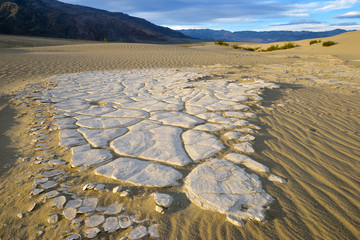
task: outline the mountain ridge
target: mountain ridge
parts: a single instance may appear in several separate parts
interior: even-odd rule
[[[110,12],[89,7],[64,3],[56,0],[5,0],[0,3],[0,33],[5,34],[46,37],[92,40],[100,41],[105,39],[110,41],[125,42],[180,42],[189,38],[181,33],[168,28],[155,25],[144,19],[133,17],[124,13],[118,12]]]
[[[198,39],[214,41],[220,40],[236,42],[248,42],[265,43],[285,41],[295,41],[314,38],[330,37],[336,35],[346,32],[347,30],[337,29],[330,31],[317,32],[305,31],[259,31],[261,32],[253,31],[238,31],[234,32],[223,30],[201,29],[183,29],[178,31],[190,37]]]

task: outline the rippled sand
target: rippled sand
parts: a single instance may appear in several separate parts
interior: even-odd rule
[[[205,66],[205,70],[225,79],[246,80],[260,79],[280,85],[280,89],[267,90],[264,94],[263,108],[253,107],[259,117],[253,123],[261,127],[256,137],[252,158],[268,167],[271,172],[286,179],[288,183],[278,184],[262,179],[263,189],[275,199],[266,215],[266,221],[262,223],[249,221],[242,227],[237,227],[225,221],[224,215],[203,210],[190,203],[183,193],[174,193],[176,200],[174,207],[164,215],[153,213],[143,217],[156,217],[160,225],[158,229],[162,239],[357,239],[360,235],[359,192],[360,152],[360,70],[356,64],[360,57],[350,50],[356,48],[352,42],[358,39],[359,31],[331,38],[339,44],[329,48],[303,46],[299,49],[270,53],[248,53],[210,44],[181,46],[135,44],[89,44],[12,49],[0,49],[1,58],[0,62],[1,92],[10,92],[24,87],[26,83],[33,83],[58,74],[77,72],[143,68],[194,67],[221,64],[216,71]],[[60,221],[57,229],[52,229],[47,221],[50,204],[46,204],[20,219],[17,214],[32,205],[29,195],[33,180],[30,176],[39,170],[40,166],[21,161],[18,157],[34,157],[34,150],[28,145],[32,138],[28,133],[30,128],[37,120],[35,113],[19,103],[11,96],[1,96],[0,109],[0,157],[1,161],[0,180],[0,237],[4,239],[37,239],[38,231],[44,231],[44,240],[60,236],[67,227],[67,221]],[[108,182],[102,178],[89,173],[81,178],[82,182]],[[118,231],[112,234],[100,234],[100,239],[117,239],[122,233]],[[153,209],[153,202],[149,200],[142,203],[142,209]],[[127,202],[130,208],[141,202]],[[115,200],[110,195],[103,204]],[[69,153],[62,152],[64,159],[69,158]],[[56,146],[57,142],[53,141],[49,145]]]

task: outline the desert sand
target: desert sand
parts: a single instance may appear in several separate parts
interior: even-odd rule
[[[247,103],[250,111],[258,117],[246,119],[251,123],[259,127],[253,135],[256,139],[251,143],[255,153],[246,153],[255,161],[268,169],[268,173],[246,168],[246,172],[258,175],[264,191],[274,199],[265,213],[264,222],[245,220],[243,226],[236,226],[226,220],[226,216],[218,212],[202,209],[185,195],[186,189],[182,186],[162,188],[137,186],[94,174],[92,169],[84,168],[79,171],[69,165],[54,165],[54,168],[66,173],[55,181],[67,182],[71,192],[79,193],[82,198],[98,196],[100,206],[108,206],[117,200],[127,207],[128,214],[136,214],[139,219],[150,219],[146,226],[159,223],[157,230],[161,239],[358,239],[360,235],[360,190],[359,166],[360,158],[360,53],[356,51],[360,36],[360,30],[324,39],[338,42],[333,46],[309,45],[309,40],[299,41],[300,48],[262,53],[235,50],[230,47],[216,46],[212,43],[177,45],[134,44],[118,43],[78,43],[60,42],[55,47],[57,40],[39,41],[35,47],[21,47],[21,41],[13,48],[0,48],[0,76],[1,86],[0,109],[0,207],[0,239],[58,239],[68,231],[83,234],[85,228],[83,222],[79,229],[72,230],[69,220],[61,216],[56,224],[48,224],[48,218],[61,211],[51,206],[53,201],[41,201],[40,195],[30,196],[34,181],[43,170],[44,164],[34,164],[43,158],[41,149],[35,151],[35,133],[51,121],[47,113],[48,109],[33,97],[27,98],[25,94],[53,87],[50,79],[69,73],[84,74],[97,71],[138,71],[142,74],[150,69],[170,69],[175,72],[201,74],[204,78],[196,78],[189,88],[212,89],[207,85],[199,86],[204,81],[231,81],[239,84],[252,83],[256,80],[276,84],[281,88],[266,89],[261,95],[262,99]],[[71,152],[60,146],[59,131],[43,128],[50,155],[69,163],[73,161]],[[109,188],[120,185],[129,190],[131,196],[121,197],[110,192],[82,191],[83,186],[88,183],[104,184]],[[172,195],[175,200],[163,215],[156,212],[154,200],[150,193],[163,192]],[[233,151],[232,145],[239,142],[225,137],[225,130],[216,133],[225,148],[216,154],[216,158],[224,158]],[[111,233],[100,232],[96,239],[119,239],[130,234],[132,228]],[[185,176],[198,164],[175,168]],[[285,178],[286,183],[268,181],[269,173]],[[246,164],[238,164],[241,168]]]

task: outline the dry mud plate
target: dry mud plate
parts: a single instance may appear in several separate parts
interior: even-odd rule
[[[33,91],[30,98],[39,111],[48,111],[48,116],[43,115],[43,126],[32,129],[38,140],[36,150],[44,153],[35,162],[44,166],[43,171],[34,181],[32,195],[37,198],[52,202],[53,208],[58,210],[51,213],[48,221],[56,228],[56,223],[62,218],[71,222],[71,228],[62,236],[71,239],[79,239],[81,235],[92,239],[102,232],[124,231],[122,235],[132,239],[137,239],[145,236],[160,237],[155,219],[138,219],[132,213],[137,211],[132,205],[126,206],[125,202],[109,201],[105,203],[101,201],[103,194],[114,194],[122,198],[144,198],[144,203],[155,195],[156,211],[163,214],[172,209],[172,203],[180,200],[175,197],[182,193],[197,207],[223,214],[225,219],[237,226],[241,226],[248,220],[264,221],[267,209],[271,208],[273,199],[262,187],[261,179],[268,178],[272,181],[285,182],[282,178],[269,173],[269,169],[251,158],[250,154],[254,152],[253,144],[257,127],[250,122],[257,116],[251,112],[251,106],[260,106],[262,89],[278,88],[277,85],[258,80],[243,82],[239,79],[235,80],[226,80],[202,74],[199,69],[153,69],[149,70],[95,72],[62,75],[51,78],[47,87]],[[58,136],[57,140],[64,152],[70,152],[69,168],[59,168],[67,162],[49,158],[51,154],[46,143],[46,133],[41,129],[44,125]],[[66,174],[73,171],[112,183],[112,188],[107,184],[97,184],[89,183],[79,187],[66,185]],[[145,189],[143,196],[132,196],[125,186],[135,186],[139,189]],[[82,196],[82,191],[97,191],[94,196]],[[146,192],[155,192],[151,196],[147,196]]]

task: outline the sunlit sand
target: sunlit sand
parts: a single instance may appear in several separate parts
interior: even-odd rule
[[[212,43],[185,45],[167,45],[103,43],[0,49],[2,60],[0,64],[2,89],[1,104],[1,168],[0,198],[2,205],[0,228],[2,238],[59,238],[94,237],[106,239],[118,239],[125,236],[131,239],[146,237],[165,239],[232,239],[245,238],[268,239],[319,239],[328,238],[354,239],[359,235],[357,210],[359,206],[358,192],[359,152],[360,85],[359,54],[353,51],[359,35],[359,31],[328,38],[338,43],[330,48],[308,45],[309,40],[298,42],[302,46],[294,49],[265,53],[255,53],[217,46]]]

